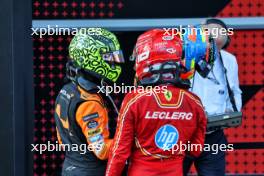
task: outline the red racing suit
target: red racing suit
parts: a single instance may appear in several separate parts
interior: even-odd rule
[[[106,173],[107,176],[120,176],[127,159],[129,158],[129,163],[128,176],[160,176],[182,176],[182,169],[183,159],[186,153],[184,150],[177,150],[176,145],[185,144],[194,144],[199,145],[202,149],[204,142],[206,127],[206,116],[204,112],[203,107],[199,98],[186,90],[180,89],[170,85],[165,89],[163,85],[154,87],[154,89],[141,91],[137,90],[132,93],[127,94],[123,102],[118,119],[117,129],[109,157]],[[197,156],[201,153],[201,150],[188,151],[190,155]]]

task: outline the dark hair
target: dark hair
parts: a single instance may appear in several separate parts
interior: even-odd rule
[[[218,24],[222,26],[223,28],[227,29],[227,25],[221,20],[216,18],[209,18],[211,19],[207,19],[205,23],[206,24]]]
[[[227,26],[222,20],[215,18],[210,18],[206,20],[205,23],[206,24],[217,24],[226,29],[227,30],[228,30]],[[229,45],[231,41],[230,37],[227,35],[227,40],[223,47],[222,48],[222,49],[226,49]]]

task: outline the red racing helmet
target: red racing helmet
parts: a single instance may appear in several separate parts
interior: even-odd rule
[[[174,76],[163,77],[163,80],[167,81],[175,79],[175,72],[178,81],[182,79],[186,79],[186,73],[189,77],[193,77],[189,74],[193,74],[193,72],[185,68],[185,64],[183,54],[183,43],[180,35],[173,36],[169,35],[165,35],[164,30],[160,29],[154,29],[146,32],[139,36],[136,43],[132,56],[135,60],[136,79],[139,83],[145,82],[143,83],[150,82],[158,82],[160,78],[156,75],[166,75],[170,74]]]

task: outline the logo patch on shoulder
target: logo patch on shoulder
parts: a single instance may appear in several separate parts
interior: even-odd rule
[[[98,116],[100,115],[96,112],[97,113],[90,114],[83,117],[83,121],[88,121],[92,119],[100,117]]]
[[[88,136],[91,136],[96,135],[102,132],[100,128],[96,129],[93,129],[88,131]]]
[[[103,139],[103,136],[101,135],[96,135],[90,138],[89,139],[91,143],[93,143]]]
[[[167,101],[171,101],[172,97],[172,92],[168,90],[167,89],[164,93],[164,95]]]
[[[94,120],[92,120],[87,123],[87,127],[90,129],[95,128],[98,126],[98,122]]]

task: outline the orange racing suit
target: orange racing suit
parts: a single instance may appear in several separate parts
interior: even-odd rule
[[[82,151],[78,151],[70,149],[70,151],[65,149],[66,153],[63,168],[62,175],[82,175],[86,176],[95,175],[105,175],[106,159],[108,158],[109,150],[112,141],[109,137],[109,130],[108,125],[109,121],[108,116],[108,110],[104,101],[98,93],[90,93],[73,83],[69,83],[62,88],[56,100],[55,111],[55,119],[59,143],[72,146],[76,146],[87,145],[85,153]]]

